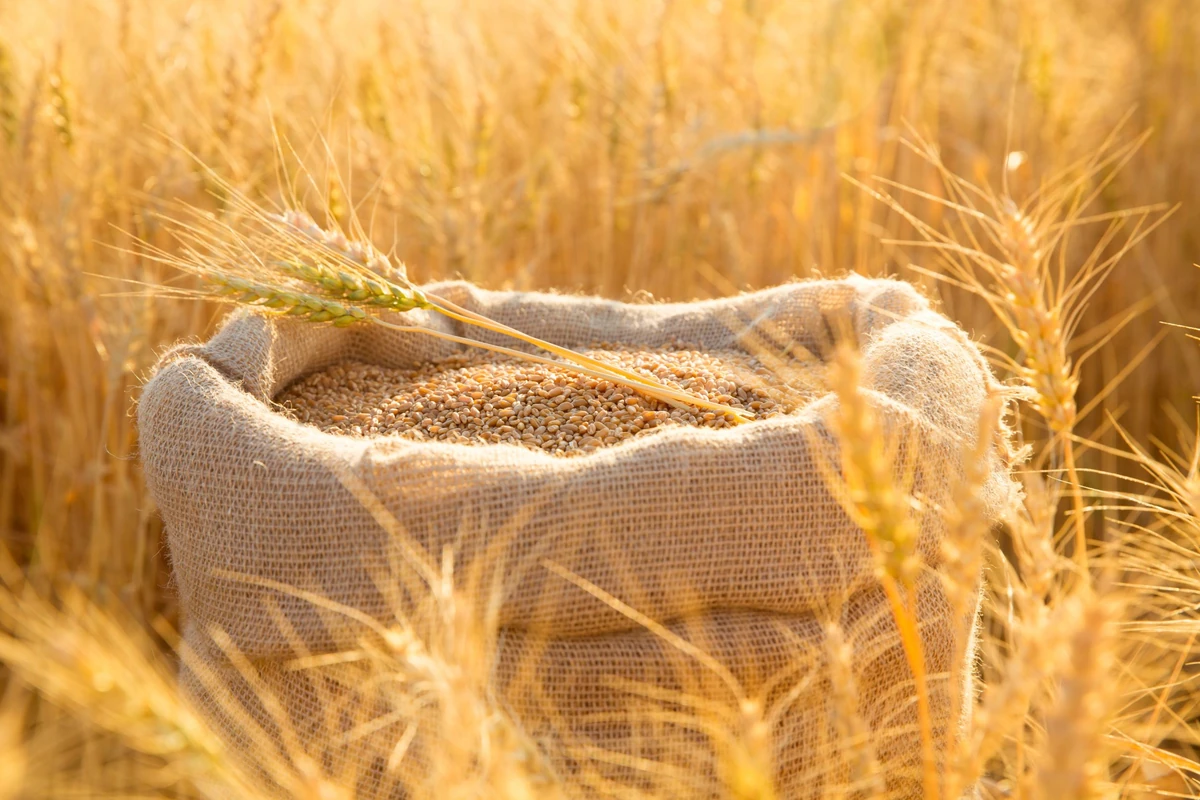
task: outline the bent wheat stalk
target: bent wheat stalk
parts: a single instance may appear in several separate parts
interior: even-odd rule
[[[253,307],[273,314],[342,327],[370,323],[401,332],[414,332],[557,368],[568,368],[592,377],[623,384],[646,396],[677,407],[692,406],[722,414],[733,424],[753,418],[752,412],[717,403],[643,375],[529,335],[422,290],[409,281],[402,266],[364,242],[351,240],[342,232],[323,229],[306,213],[292,209],[276,215],[262,210],[243,197],[234,198],[234,218],[246,223],[238,227],[188,208],[194,222],[166,217],[182,247],[182,256],[151,248],[153,257],[200,278],[199,290],[173,290],[157,286],[163,293],[202,297]],[[432,311],[463,324],[512,338],[557,356],[559,360],[418,325],[400,325],[378,317],[377,311],[404,313],[418,309]]]

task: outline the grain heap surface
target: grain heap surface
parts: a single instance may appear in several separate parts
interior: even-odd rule
[[[339,364],[296,381],[276,398],[284,413],[329,433],[359,436],[398,435],[417,440],[434,440],[465,444],[514,443],[558,455],[578,455],[677,424],[721,429],[732,424],[722,415],[693,408],[677,408],[643,396],[628,387],[571,371],[473,350],[431,362],[416,369],[392,369],[356,362]],[[791,412],[816,390],[815,381],[799,387],[790,372],[787,386],[757,359],[741,351],[703,352],[682,346],[655,350],[631,350],[600,346],[587,354],[724,404],[752,411],[758,420]]]

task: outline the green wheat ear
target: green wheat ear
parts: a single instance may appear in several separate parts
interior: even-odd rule
[[[349,239],[339,231],[330,231],[321,227],[305,212],[289,210],[280,215],[269,215],[270,219],[278,223],[363,269],[367,274],[363,275],[299,258],[288,258],[278,263],[279,269],[309,283],[318,284],[327,291],[344,299],[404,312],[418,308],[430,308],[431,304],[420,290],[408,281],[404,269],[393,264],[391,260],[367,244]]]
[[[307,283],[317,285],[334,296],[353,302],[358,302],[402,312],[420,308],[428,308],[430,304],[421,292],[415,288],[403,287],[382,278],[378,280],[366,278],[319,264],[309,263],[297,258],[290,258],[274,262],[275,266],[282,272]]]
[[[329,322],[338,327],[345,327],[367,319],[367,313],[361,308],[344,304],[314,295],[289,291],[214,271],[206,274],[205,278],[213,288],[215,296],[233,298],[237,303],[271,310],[282,315],[299,317],[312,322]]]
[[[281,214],[260,213],[259,221],[266,223],[264,235],[250,243],[249,262],[239,260],[233,270],[249,269],[247,278],[210,268],[204,256],[196,252],[194,260],[181,262],[183,267],[198,275],[208,286],[202,294],[279,314],[344,327],[363,321],[399,331],[419,332],[467,346],[482,348],[508,356],[561,368],[568,367],[595,378],[615,381],[676,407],[692,406],[720,413],[734,424],[753,418],[752,412],[711,401],[658,380],[529,335],[435,296],[429,297],[408,281],[402,267],[393,266],[389,259],[364,242],[351,241],[340,231],[325,231],[303,212],[291,210]],[[467,325],[509,336],[559,357],[561,361],[414,324],[395,324],[368,313],[368,308],[404,312],[425,308]]]

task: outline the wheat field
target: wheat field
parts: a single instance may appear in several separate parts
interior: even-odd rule
[[[46,0],[0,3],[0,279],[10,293],[0,317],[0,798],[151,797],[356,797],[356,779],[295,748],[264,745],[249,770],[181,695],[174,678],[181,621],[161,522],[141,476],[134,408],[159,353],[172,342],[213,333],[225,307],[178,296],[194,279],[166,263],[180,248],[164,219],[226,214],[239,198],[301,207],[404,261],[414,283],[459,277],[489,288],[578,292],[636,301],[708,299],[820,275],[895,276],[913,282],[981,345],[1013,395],[1025,504],[1000,531],[982,530],[968,490],[948,512],[963,536],[948,554],[950,596],[986,571],[975,722],[942,763],[925,765],[924,797],[1061,798],[1195,797],[1200,790],[1200,456],[1195,398],[1200,388],[1200,270],[1200,6],[1191,0],[738,0],[410,0]],[[593,783],[585,793],[553,771],[486,693],[487,632],[469,626],[425,640],[415,636],[370,663],[427,687],[432,724],[453,741],[425,774],[396,779],[411,797],[683,796],[665,779],[637,789]],[[725,797],[775,798],[770,749],[751,720],[726,745],[716,772]],[[842,721],[849,783],[824,790],[820,797],[889,797],[889,791],[852,709]],[[847,355],[838,392],[853,411],[855,366]],[[435,598],[448,626],[457,596],[452,585]],[[851,414],[839,428],[845,436],[873,434]]]

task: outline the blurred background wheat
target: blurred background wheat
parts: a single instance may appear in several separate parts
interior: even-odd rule
[[[315,218],[362,225],[373,244],[404,259],[414,282],[459,276],[493,288],[544,289],[681,300],[718,296],[817,274],[899,275],[918,284],[992,353],[999,374],[1041,393],[1020,411],[1024,442],[1030,446],[1026,509],[990,552],[980,725],[966,769],[993,793],[1043,797],[1194,796],[1190,770],[1198,741],[1200,472],[1193,457],[1200,350],[1178,326],[1200,325],[1200,163],[1195,158],[1200,100],[1200,7],[1190,0],[799,0],[527,1],[235,0],[50,0],[0,4],[0,275],[9,297],[0,306],[0,710],[0,797],[251,796],[265,789],[222,757],[220,744],[178,696],[170,674],[178,619],[160,525],[139,473],[132,407],[157,353],[171,341],[212,331],[218,307],[157,296],[127,295],[114,278],[163,283],[180,277],[140,254],[136,241],[175,248],[157,218],[181,202],[221,214],[229,186],[248,197],[281,200],[281,176],[308,167],[299,195]],[[265,770],[291,796],[329,797],[354,785],[301,758],[281,756]],[[555,796],[528,757],[518,771],[493,766],[473,796]],[[1022,262],[1043,279],[1031,286],[995,266]],[[769,797],[766,787],[737,778],[730,795]],[[993,219],[962,216],[965,196]],[[1082,537],[1092,542],[1093,560],[1082,570]],[[871,796],[871,780],[843,796]]]

